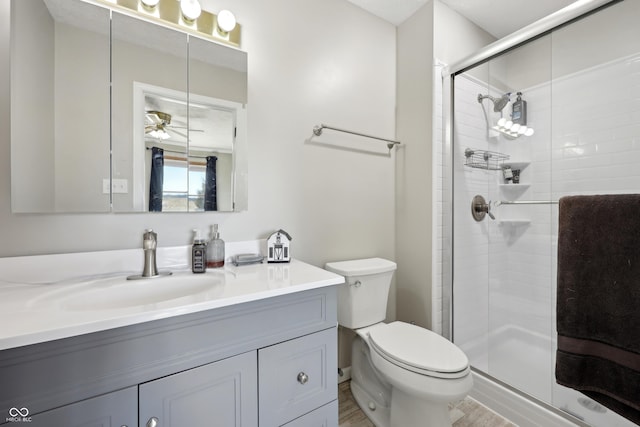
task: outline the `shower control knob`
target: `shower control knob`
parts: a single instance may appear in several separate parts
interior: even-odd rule
[[[482,221],[487,214],[493,220],[495,220],[495,216],[490,212],[490,206],[491,202],[487,203],[484,198],[484,197],[480,195],[476,195],[472,200],[471,206],[471,210],[473,218],[478,222]]]
[[[309,379],[308,375],[306,373],[302,372],[300,372],[297,377],[297,381],[301,384],[303,385],[307,383]]]

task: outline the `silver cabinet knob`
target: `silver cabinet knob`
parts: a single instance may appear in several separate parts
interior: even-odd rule
[[[309,378],[307,374],[303,372],[300,372],[297,377],[297,381],[301,384],[305,384],[308,382]]]
[[[156,427],[159,425],[159,421],[158,418],[154,417],[153,417],[149,419],[146,425],[146,427]]]

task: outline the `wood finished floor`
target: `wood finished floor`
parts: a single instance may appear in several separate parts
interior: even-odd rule
[[[481,405],[472,399],[467,398],[452,406],[451,412],[452,418],[456,420],[453,424],[453,427],[516,427],[516,425],[501,417],[487,408]],[[350,390],[349,380],[339,384],[339,391],[338,395],[339,405],[339,427],[375,427],[358,406]]]

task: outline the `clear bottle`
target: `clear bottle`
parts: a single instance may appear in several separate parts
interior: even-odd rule
[[[212,237],[208,244],[207,253],[207,268],[216,268],[223,267],[225,262],[225,243],[220,237],[218,230],[218,224],[214,224],[212,228]]]
[[[194,229],[194,239],[192,249],[192,273],[205,273],[207,266],[207,245],[205,239],[202,239],[200,235],[200,230]]]

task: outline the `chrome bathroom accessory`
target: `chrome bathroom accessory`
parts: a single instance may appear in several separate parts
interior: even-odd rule
[[[128,275],[127,280],[135,280],[161,277],[173,274],[170,272],[159,272],[157,268],[156,258],[157,238],[157,234],[151,229],[147,229],[143,235],[144,265],[142,274],[129,276]]]
[[[487,214],[492,220],[495,220],[495,216],[491,212],[490,208],[491,200],[487,203],[484,198],[484,197],[480,195],[476,195],[472,200],[471,206],[471,210],[473,218],[478,222],[483,221]]]
[[[497,201],[495,202],[495,206],[506,205],[539,205],[554,204],[558,204],[559,202],[558,201],[540,200],[531,201],[523,200],[518,200],[516,201]]]
[[[313,128],[313,133],[316,137],[322,135],[323,129],[328,129],[336,131],[341,132],[347,133],[355,135],[387,142],[387,147],[390,151],[394,146],[402,144],[400,141],[384,138],[374,136],[358,132],[351,131],[338,128],[330,126],[323,124],[318,125]]]
[[[494,106],[494,112],[500,112],[503,110],[510,100],[510,92],[507,92],[499,98],[496,98],[490,95],[486,95],[478,94],[477,99],[480,104],[483,100],[487,98],[493,102]]]
[[[502,170],[504,162],[511,157],[508,155],[491,151],[467,148],[464,153],[465,155],[465,166],[479,169],[492,170]]]

